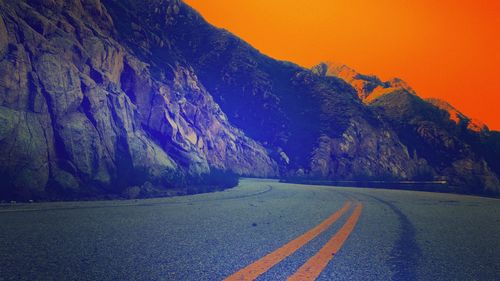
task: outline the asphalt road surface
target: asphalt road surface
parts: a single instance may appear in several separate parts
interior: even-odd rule
[[[6,205],[0,205],[0,280],[281,280],[500,280],[500,199],[423,192],[284,184],[269,180],[242,179],[238,187],[221,192],[173,198],[122,201],[45,203]]]

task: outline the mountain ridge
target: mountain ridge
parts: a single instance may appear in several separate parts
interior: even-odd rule
[[[457,185],[461,181],[465,181],[469,185],[478,185],[477,181],[493,189],[498,185],[498,167],[494,171],[488,167],[498,165],[480,147],[491,138],[494,138],[495,133],[491,132],[487,126],[476,120],[469,118],[445,101],[431,98],[423,99],[403,81],[396,78],[385,82],[375,76],[360,74],[347,66],[326,63],[322,63],[311,69],[321,75],[329,75],[338,77],[351,84],[357,90],[360,100],[377,111],[389,121],[407,147],[412,148],[428,161],[436,170],[437,175],[447,178],[452,185]],[[474,177],[478,174],[485,175],[482,179]],[[457,177],[462,179],[456,181]]]
[[[0,39],[0,143],[1,198],[74,198],[96,194],[125,194],[131,187],[144,196],[160,194],[150,190],[182,189],[202,184],[200,179],[218,170],[249,176],[261,177],[347,179],[433,179],[437,177],[453,177],[463,168],[463,176],[453,183],[470,193],[496,192],[498,185],[497,174],[489,169],[489,163],[496,167],[493,159],[483,160],[489,143],[497,143],[484,133],[466,134],[438,118],[432,127],[436,132],[445,132],[467,149],[466,153],[442,149],[443,158],[448,153],[460,155],[459,159],[443,165],[432,157],[424,157],[430,148],[441,148],[420,137],[421,146],[408,142],[403,131],[422,131],[421,125],[403,129],[401,123],[413,124],[413,116],[394,116],[393,105],[398,103],[385,99],[393,89],[408,91],[398,79],[382,85],[392,90],[366,104],[355,87],[341,78],[309,70],[289,62],[278,61],[262,54],[247,43],[227,31],[211,26],[193,9],[181,1],[173,0],[77,0],[67,1],[51,0],[21,1],[5,0],[0,2]],[[414,112],[419,103],[405,103],[409,112]],[[440,133],[432,137],[438,143],[443,142]],[[433,105],[432,115],[441,114]]]

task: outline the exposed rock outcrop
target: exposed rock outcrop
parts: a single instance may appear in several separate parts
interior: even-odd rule
[[[225,31],[217,29],[209,25],[195,12],[186,6],[181,6],[180,15],[188,15],[177,19],[168,30],[157,34],[162,40],[175,42],[184,59],[192,65],[200,80],[235,125],[242,129],[251,137],[264,144],[269,150],[280,166],[282,176],[293,176],[297,174],[306,176],[333,179],[354,179],[363,176],[367,178],[384,178],[407,179],[414,178],[419,167],[427,164],[421,159],[414,159],[389,126],[366,107],[358,98],[354,89],[340,79],[317,74],[290,63],[277,61],[263,55],[244,42]],[[140,18],[138,25],[145,26],[158,24],[153,15],[147,14]]]
[[[346,65],[338,64],[331,62],[324,62],[312,68],[312,71],[317,74],[323,76],[327,76],[338,77],[351,85],[355,89],[358,96],[364,103],[369,103],[379,97],[396,90],[403,90],[415,94],[414,90],[405,82],[398,78],[394,78],[388,81],[383,81],[376,76],[360,74],[355,70]]]
[[[491,168],[496,166],[493,159],[485,152],[490,150],[485,147],[492,146],[480,143],[490,135],[488,128],[479,121],[470,119],[448,103],[437,99],[422,99],[405,83],[399,79],[383,82],[378,77],[362,75],[349,67],[323,63],[312,70],[323,75],[338,77],[351,84],[357,91],[359,97],[391,124],[391,126],[410,153],[423,160],[431,166],[433,175],[446,180],[464,191],[472,193],[495,193],[500,191],[500,182],[498,176],[498,172]],[[431,171],[425,168],[426,174]]]
[[[261,145],[245,136],[242,132],[229,124],[226,117],[198,80],[191,67],[180,60],[174,60],[155,67],[138,57],[129,47],[118,42],[114,23],[101,1],[76,0],[72,1],[2,1],[0,13],[0,187],[1,198],[64,198],[100,194],[118,194],[129,186],[140,186],[147,182],[164,187],[174,187],[185,178],[208,173],[212,169],[230,170],[239,174],[257,176],[277,176],[276,165]],[[166,46],[163,52],[171,52]]]

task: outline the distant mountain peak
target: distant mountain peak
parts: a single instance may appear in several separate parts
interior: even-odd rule
[[[344,64],[340,64],[335,62],[327,61],[328,62],[323,62],[312,68],[313,72],[321,76],[331,76],[339,78],[351,85],[356,91],[360,99],[365,103],[369,103],[381,96],[399,90],[403,90],[413,94],[415,94],[414,90],[404,81],[399,78],[393,78],[387,81],[382,81],[379,77],[372,75],[361,74],[354,69]]]
[[[396,93],[399,91],[406,92],[417,96],[415,91],[403,80],[399,78],[393,78],[384,82],[378,77],[374,75],[368,75],[362,74],[347,65],[329,61],[323,62],[312,68],[313,72],[321,76],[331,76],[339,78],[351,85],[356,91],[359,97],[364,103],[369,104],[373,102],[379,98],[388,94]],[[435,98],[429,98],[424,100],[448,113],[451,121],[458,125],[461,124],[467,124],[467,129],[480,133],[490,131],[484,123],[479,120],[468,117],[447,102],[443,100]]]
[[[354,79],[359,73],[357,72],[352,68],[344,64],[342,64],[330,61],[325,61],[327,62],[322,62],[313,68],[313,71],[318,71],[316,70],[320,69],[323,71],[321,72],[323,76],[334,76],[348,80]]]

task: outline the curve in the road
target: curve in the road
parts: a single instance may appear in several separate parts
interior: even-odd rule
[[[259,196],[272,191],[273,189],[272,185],[267,185],[265,189],[253,193],[231,196],[221,198],[205,199],[193,200],[189,201],[171,202],[140,203],[126,203],[113,205],[83,206],[73,206],[69,207],[65,206],[48,208],[25,208],[0,210],[0,215],[1,213],[24,212],[37,212],[44,211],[65,210],[88,209],[93,209],[112,208],[136,206],[139,207],[146,207],[164,205],[177,205],[197,203],[203,202],[222,201],[229,200],[240,199]],[[97,202],[110,202],[108,201],[94,201]],[[127,201],[132,201],[130,200],[124,200]]]

